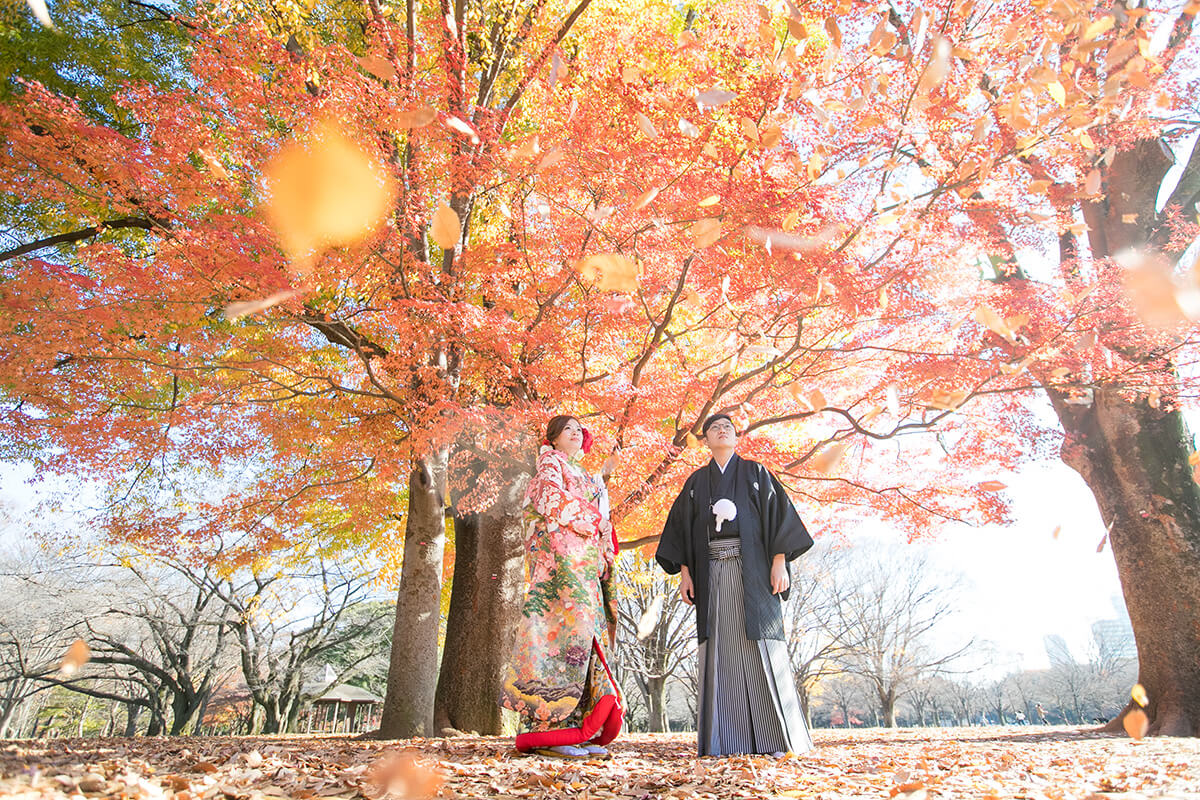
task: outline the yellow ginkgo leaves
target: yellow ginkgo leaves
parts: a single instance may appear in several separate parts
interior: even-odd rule
[[[367,236],[380,225],[394,204],[396,189],[391,177],[372,157],[329,122],[318,124],[309,140],[293,142],[278,153],[264,168],[265,184],[268,193],[265,211],[283,246],[298,271],[305,275],[311,270],[313,259],[324,249],[352,244]]]
[[[621,254],[614,253],[593,254],[577,262],[576,269],[583,278],[593,282],[598,289],[605,291],[632,292],[637,290],[640,265],[637,260]]]

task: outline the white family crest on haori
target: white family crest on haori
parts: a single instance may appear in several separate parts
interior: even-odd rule
[[[737,517],[737,509],[735,504],[727,498],[723,498],[716,501],[713,506],[713,512],[716,518],[716,531],[720,532],[723,521],[731,521]]]

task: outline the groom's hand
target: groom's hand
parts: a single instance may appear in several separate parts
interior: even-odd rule
[[[790,580],[785,559],[781,555],[776,557],[772,565],[771,574],[771,585],[773,594],[779,594],[787,590],[790,586]]]
[[[686,566],[681,569],[679,590],[681,599],[689,605],[694,605],[694,586],[687,567]]]

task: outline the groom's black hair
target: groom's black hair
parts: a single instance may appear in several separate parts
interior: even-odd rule
[[[731,425],[734,424],[730,416],[722,413],[710,415],[704,422],[702,428],[702,434],[706,434],[709,428],[718,421],[723,419],[729,421]],[[736,424],[735,426],[735,433],[736,431]]]

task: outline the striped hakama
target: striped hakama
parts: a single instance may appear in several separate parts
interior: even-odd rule
[[[785,642],[773,639],[749,640],[746,633],[740,541],[733,539],[713,539],[709,544],[710,564],[708,619],[710,637],[699,645],[699,755],[766,754],[778,752],[802,753],[812,748],[812,741],[805,723],[798,694],[795,687]]]

